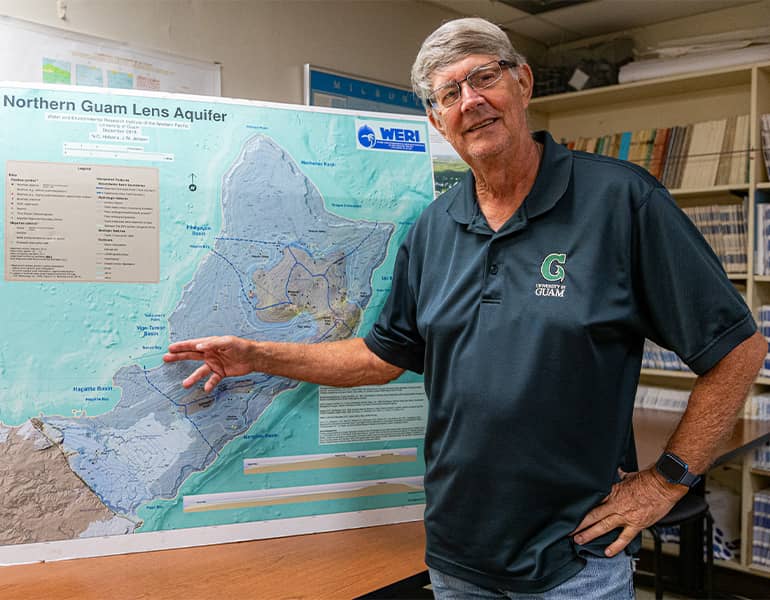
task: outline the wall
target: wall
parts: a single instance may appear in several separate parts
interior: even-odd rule
[[[294,103],[303,102],[302,65],[308,63],[408,87],[411,64],[423,39],[442,22],[459,15],[431,4],[421,2],[366,0],[350,1],[316,0],[66,0],[67,20],[57,18],[56,0],[0,0],[0,14],[127,43],[135,47],[149,48],[222,64],[222,92],[224,96]]]
[[[404,86],[409,86],[409,69],[421,42],[435,27],[459,14],[421,0],[61,0],[67,7],[67,20],[57,18],[57,0],[0,0],[0,14],[127,43],[135,47],[149,48],[222,64],[222,93],[226,96],[294,103],[302,103],[302,64],[308,63]],[[618,36],[632,36],[638,49],[668,39],[754,27],[770,23],[770,0],[762,0],[755,3],[556,46],[547,51],[551,56]],[[546,47],[525,37],[512,37],[514,43],[532,62],[543,59]]]
[[[668,40],[762,27],[766,27],[770,22],[770,0],[763,0],[755,3],[684,18],[669,21],[652,26],[635,29],[630,32],[637,48],[641,50],[647,47],[653,47],[663,41]]]

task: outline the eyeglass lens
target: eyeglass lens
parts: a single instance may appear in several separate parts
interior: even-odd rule
[[[467,81],[468,85],[475,90],[484,89],[494,85],[502,76],[502,67],[497,60],[483,65],[481,65],[470,71],[464,79],[446,84],[433,92],[429,97],[430,103],[440,108],[446,108],[456,103],[461,98],[461,90],[460,85],[463,81]]]

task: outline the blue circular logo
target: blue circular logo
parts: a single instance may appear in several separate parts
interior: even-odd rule
[[[357,135],[359,143],[363,146],[367,148],[371,148],[375,145],[376,137],[374,132],[368,125],[364,125],[359,128]]]

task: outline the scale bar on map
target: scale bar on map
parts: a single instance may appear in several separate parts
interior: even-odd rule
[[[127,160],[155,161],[172,162],[176,159],[173,154],[146,152],[142,146],[124,146],[108,144],[65,142],[63,145],[63,155],[70,157],[105,158]]]
[[[183,512],[196,512],[245,508],[285,504],[344,499],[404,493],[424,493],[423,476],[408,477],[317,485],[223,493],[183,496]]]
[[[350,467],[356,467],[413,462],[417,462],[417,447],[405,448],[382,450],[300,455],[263,458],[250,458],[243,461],[243,474],[257,474],[321,469]]]

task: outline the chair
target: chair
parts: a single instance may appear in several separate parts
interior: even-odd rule
[[[708,599],[712,598],[713,572],[713,518],[705,498],[697,493],[689,492],[663,517],[649,529],[654,539],[654,550],[653,563],[656,600],[663,599],[663,586],[664,580],[661,567],[662,544],[660,531],[665,527],[680,526],[679,573],[687,592],[694,594],[704,590]],[[706,546],[705,584],[698,580],[703,572],[704,542]],[[704,524],[706,529],[704,538]]]

